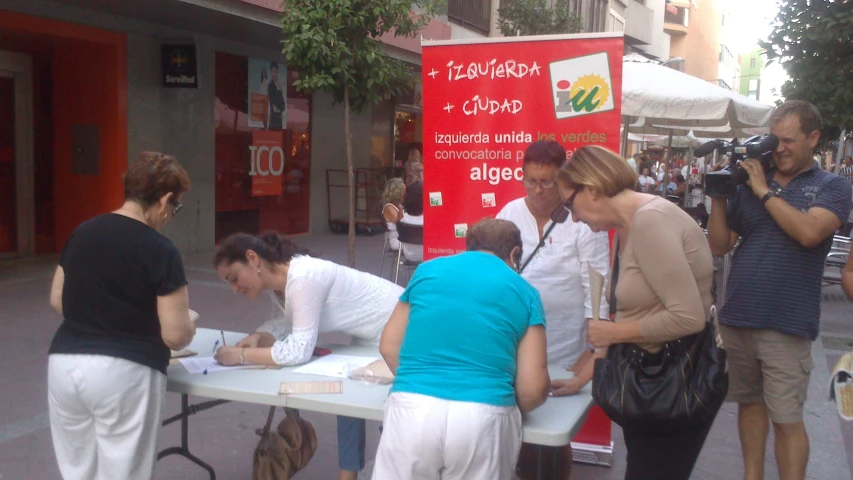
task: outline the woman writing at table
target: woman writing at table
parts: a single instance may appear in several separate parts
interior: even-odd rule
[[[221,347],[216,354],[216,359],[225,366],[246,363],[269,365],[296,365],[308,362],[312,356],[320,332],[340,332],[352,335],[358,344],[378,346],[382,332],[403,291],[402,287],[381,278],[308,255],[288,239],[272,232],[257,236],[241,233],[230,236],[217,247],[214,261],[219,276],[231,286],[233,291],[255,300],[265,291],[269,291],[280,315],[266,323],[234,346]],[[364,469],[365,443],[365,420],[338,416],[338,449],[341,480],[356,480],[358,471]]]

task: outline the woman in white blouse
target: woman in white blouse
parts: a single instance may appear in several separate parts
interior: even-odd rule
[[[233,346],[220,347],[216,354],[217,361],[225,365],[248,363],[270,365],[295,365],[308,362],[312,357],[319,332],[341,332],[353,336],[355,343],[378,346],[382,332],[403,291],[402,287],[381,278],[308,255],[288,239],[273,232],[257,236],[240,233],[231,236],[221,243],[215,252],[215,264],[219,276],[231,286],[233,291],[255,300],[265,291],[269,291],[279,315]],[[341,480],[356,480],[358,471],[364,469],[365,420],[338,416],[338,449]]]
[[[402,203],[406,188],[405,184],[401,178],[392,178],[387,181],[382,197],[384,204],[382,214],[387,227],[386,234],[386,239],[391,250],[397,251],[400,247],[396,225],[404,216]]]

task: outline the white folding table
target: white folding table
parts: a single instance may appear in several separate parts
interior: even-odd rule
[[[181,445],[165,449],[159,453],[158,459],[174,454],[183,456],[207,470],[212,480],[216,478],[212,467],[188,451],[188,428],[189,416],[229,401],[250,403],[382,421],[385,403],[390,387],[343,378],[343,392],[339,394],[315,394],[279,395],[280,382],[292,381],[330,380],[330,377],[292,373],[295,368],[238,370],[215,372],[208,374],[189,374],[181,364],[168,367],[167,391],[182,394],[182,408],[180,413],[164,421],[164,426],[179,420],[182,428]],[[539,446],[566,446],[583,424],[592,401],[588,385],[578,394],[565,397],[550,398],[540,407],[523,417],[523,442]],[[219,330],[199,328],[189,348],[202,356],[212,355],[215,342],[221,338]],[[363,346],[327,345],[335,354],[380,357],[378,350]],[[552,379],[571,378],[571,373],[557,367],[548,367]],[[225,331],[227,345],[233,345],[247,335],[242,333]],[[193,405],[189,405],[189,395],[215,399]],[[541,472],[541,447],[538,462]]]

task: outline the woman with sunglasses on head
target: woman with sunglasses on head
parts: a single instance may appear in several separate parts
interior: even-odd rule
[[[403,291],[402,287],[379,277],[311,256],[296,246],[292,241],[272,231],[258,236],[242,233],[232,235],[221,243],[215,253],[214,264],[220,277],[231,286],[234,292],[255,300],[265,291],[269,292],[278,315],[233,346],[220,347],[214,356],[223,365],[235,365],[245,363],[292,366],[308,362],[312,356],[320,332],[340,332],[351,335],[356,343],[378,347],[382,332]],[[341,480],[354,480],[365,465],[365,420],[338,416],[338,453]]]
[[[598,351],[594,357],[604,358],[607,348],[616,344],[634,344],[644,352],[643,365],[654,367],[662,363],[662,343],[688,337],[704,330],[710,318],[712,299],[713,263],[711,251],[703,232],[693,219],[676,205],[661,197],[633,191],[638,178],[624,160],[614,153],[599,146],[585,146],[576,151],[569,162],[560,169],[558,179],[560,194],[574,221],[586,224],[594,231],[617,230],[616,266],[613,273],[616,307],[614,322],[591,320],[588,327],[588,340]],[[708,405],[710,419],[664,434],[622,424],[628,454],[626,480],[652,479],[687,480],[722,401],[719,397],[719,403]]]
[[[162,405],[165,398],[166,374],[171,349],[178,350],[189,344],[196,330],[188,306],[187,282],[180,254],[171,241],[159,232],[181,208],[180,197],[191,187],[187,173],[173,157],[154,152],[145,152],[129,168],[124,177],[125,203],[118,210],[89,220],[75,229],[62,251],[50,294],[50,305],[64,318],[49,349],[48,394],[52,438],[60,472],[65,479],[116,478],[136,480],[152,478]]]

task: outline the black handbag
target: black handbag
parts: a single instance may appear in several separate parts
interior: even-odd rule
[[[703,422],[716,415],[728,391],[728,379],[725,350],[717,346],[715,325],[712,317],[703,331],[677,340],[665,342],[660,352],[653,354],[634,344],[615,344],[610,346],[605,359],[595,359],[592,394],[594,400],[614,422],[625,428],[662,433],[686,429]],[[610,311],[612,320],[616,311],[616,287],[619,271],[618,242],[610,287]]]

